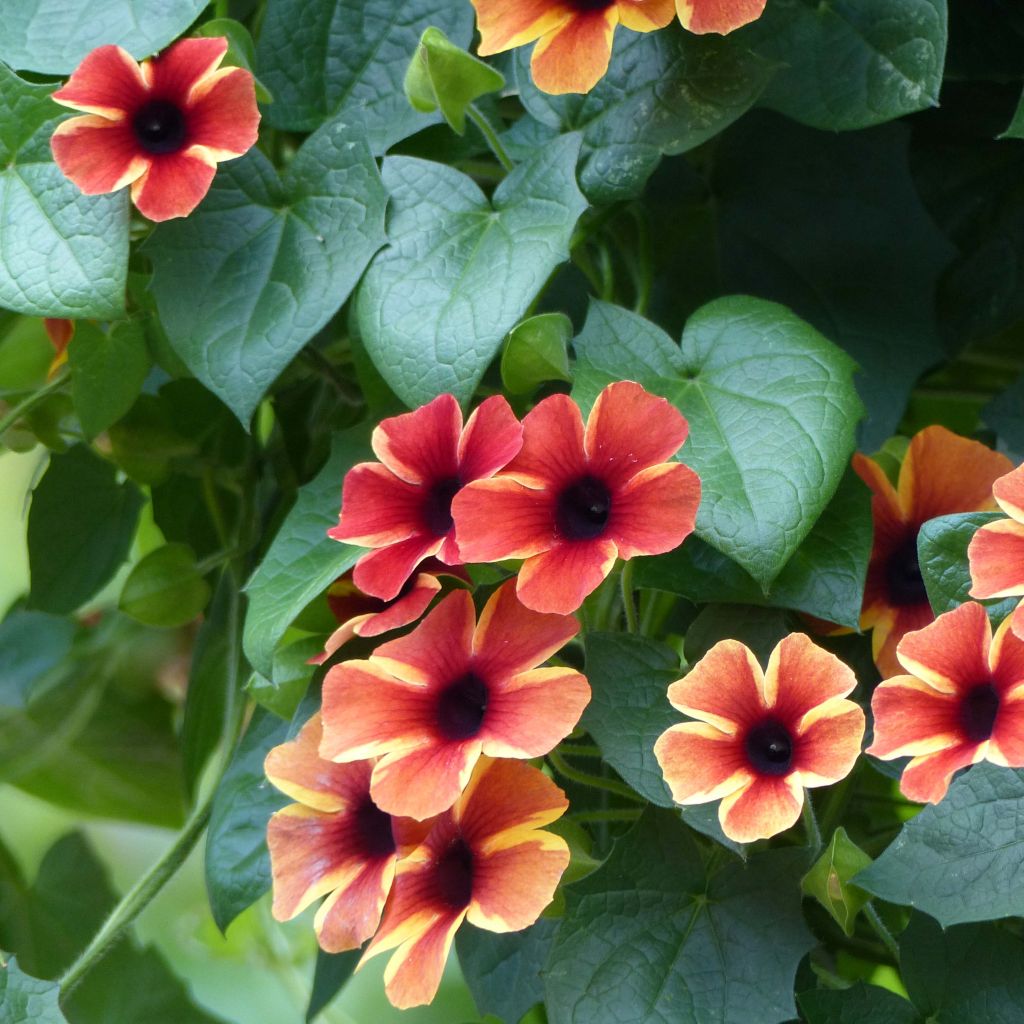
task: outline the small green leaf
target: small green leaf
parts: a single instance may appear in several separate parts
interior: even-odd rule
[[[512,394],[530,394],[540,385],[553,380],[571,381],[567,349],[573,333],[571,320],[562,313],[545,313],[530,317],[513,328],[506,339],[501,361],[501,375],[504,386]]]
[[[33,978],[21,971],[16,958],[0,951],[0,1024],[69,1024],[57,1004],[61,986],[55,981],[43,981]]]
[[[849,838],[844,828],[840,827],[834,833],[828,846],[801,882],[802,891],[815,898],[829,913],[848,936],[852,935],[857,915],[870,898],[868,894],[851,882],[852,878],[871,864],[873,860]]]
[[[0,665],[0,707],[15,708],[23,707],[31,697],[33,688],[38,681],[61,662],[70,651],[75,631],[75,623],[70,619],[41,612],[14,610],[0,624],[0,651],[4,652]]]
[[[209,38],[224,37],[228,42],[228,49],[222,62],[223,66],[236,66],[252,72],[255,66],[255,46],[248,29],[242,23],[230,18],[215,18],[202,24],[195,30],[194,35]],[[254,74],[254,81],[257,100],[261,103],[272,103],[273,98],[269,91]]]
[[[171,628],[181,626],[193,620],[206,606],[210,597],[210,587],[198,570],[194,553],[187,545],[174,543],[162,546],[149,553],[135,565],[125,582],[119,601],[120,610],[146,625]]]

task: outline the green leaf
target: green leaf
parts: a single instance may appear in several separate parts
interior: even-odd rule
[[[92,0],[86,10],[61,0],[14,0],[4,9],[4,29],[0,37],[0,60],[20,69],[62,75],[71,72],[91,50],[105,44],[120,45],[138,59],[158,51],[183,33],[206,5],[206,0]]]
[[[370,455],[368,426],[360,426],[336,435],[328,462],[313,480],[300,489],[297,500],[282,524],[261,563],[245,587],[248,597],[243,646],[251,665],[265,677],[272,678],[274,651],[288,627],[301,610],[337,577],[352,567],[364,549],[331,540],[325,532],[337,523],[343,477],[350,468]]]
[[[755,103],[773,74],[773,66],[730,38],[694,35],[673,24],[655,33],[634,33],[619,29],[608,71],[595,88],[585,95],[550,96],[533,85],[529,69],[529,49],[520,48],[514,70],[523,103],[535,119],[560,131],[583,133],[582,160],[579,177],[582,190],[595,203],[608,203],[637,196],[664,154],[677,154],[695,148],[724,129]]]
[[[145,625],[171,628],[185,625],[202,612],[210,598],[210,587],[198,570],[194,552],[187,545],[175,543],[157,548],[142,558],[134,567],[126,580],[119,599],[119,609]]]
[[[848,936],[852,935],[856,918],[870,896],[851,881],[854,876],[872,863],[872,859],[849,838],[844,828],[840,827],[833,834],[828,846],[803,879],[801,885],[803,891],[818,900]]]
[[[890,902],[917,907],[936,918],[944,926],[1024,914],[1024,890],[1018,882],[1024,861],[1024,770],[1011,770],[981,763],[953,781],[945,798],[937,805],[927,806],[903,827],[900,833],[874,864],[856,877],[855,884]]]
[[[115,323],[106,331],[89,322],[79,322],[68,348],[73,402],[86,437],[91,439],[101,433],[127,413],[140,393],[151,365],[142,325],[137,321]]]
[[[59,986],[56,982],[38,980],[27,975],[18,967],[17,959],[0,952],[0,1024],[69,1024],[58,1006]]]
[[[306,1022],[310,1024],[331,1001],[345,985],[353,973],[361,957],[361,950],[357,949],[331,955],[320,948],[317,952],[313,983],[305,1018]]]
[[[618,307],[593,302],[583,330],[574,342],[577,353],[576,390],[582,402],[591,403],[603,385],[627,377],[668,399],[686,415],[691,432],[680,457],[701,475],[702,492],[696,534],[740,565],[767,591],[835,494],[853,448],[854,425],[863,410],[852,385],[853,361],[785,307],[748,297],[728,297],[706,304],[689,319],[679,348],[655,325]]]
[[[359,331],[372,360],[393,390],[410,406],[421,405],[446,390],[466,404],[507,332],[521,319],[555,267],[566,259],[575,222],[587,206],[574,177],[580,141],[576,136],[556,140],[504,179],[490,201],[470,178],[453,168],[414,158],[390,157],[384,163],[383,178],[391,199],[388,220],[389,245],[374,258],[356,296]]]
[[[557,934],[545,976],[546,1003],[550,1024],[775,1024],[795,1016],[792,988],[797,966],[814,941],[803,922],[796,880],[805,866],[802,851],[776,850],[753,857],[746,866],[732,859],[709,877],[699,851],[688,830],[671,813],[648,810],[634,829],[618,842],[601,868],[566,891],[567,913]]]
[[[420,112],[429,113],[439,109],[450,127],[459,135],[465,134],[466,109],[479,97],[502,89],[505,83],[504,75],[450,41],[440,29],[431,26],[425,30],[406,72],[404,90],[411,105]]]
[[[35,609],[61,614],[73,611],[93,596],[110,578],[127,556],[144,498],[131,482],[117,483],[115,466],[94,454],[87,446],[79,444],[62,454],[52,453],[48,468],[33,492],[27,532],[31,585],[28,604]]]
[[[307,138],[280,181],[269,161],[257,150],[222,166],[207,197],[190,217],[159,225],[144,248],[154,263],[153,289],[162,324],[174,349],[200,381],[225,402],[245,425],[274,379],[341,306],[384,238],[385,195],[376,166],[362,136],[335,120]]]
[[[125,190],[113,195],[86,196],[59,171],[50,154],[49,140],[62,112],[49,98],[52,86],[28,84],[0,63],[0,207],[3,211],[4,233],[0,251],[0,305],[30,316],[113,319],[124,314],[128,251],[128,196]],[[9,15],[5,10],[4,39],[9,29]]]
[[[760,664],[765,667],[774,648],[782,638],[792,631],[788,615],[780,610],[741,605],[710,604],[704,607],[688,627],[685,640],[685,654],[688,661],[692,664],[701,659],[715,644],[724,639],[735,639],[749,647]]]
[[[255,45],[246,26],[231,18],[213,18],[197,28],[194,34],[201,37],[222,37],[228,40],[228,49],[223,60],[223,66],[231,65],[241,67],[253,73],[255,65]],[[254,83],[257,100],[261,103],[269,103],[274,100],[269,91],[254,75]]]
[[[269,0],[257,49],[259,73],[276,100],[264,114],[270,126],[295,131],[311,131],[331,117],[365,126],[374,154],[382,154],[396,142],[440,119],[427,117],[410,108],[402,89],[403,74],[425,28],[437,26],[458,46],[468,46],[472,37],[473,15],[471,7],[446,0],[406,0],[398,5],[390,0]]]
[[[989,403],[982,411],[982,417],[985,423],[997,432],[1015,454],[1024,456],[1024,376],[1021,376],[1008,388]]]
[[[875,985],[858,982],[848,989],[838,990],[817,989],[802,993],[798,996],[799,1006],[808,1024],[923,1024],[922,1019],[911,1003],[892,992]]]
[[[17,708],[23,707],[32,694],[35,684],[62,661],[70,651],[75,631],[75,623],[69,619],[41,612],[14,610],[0,624],[0,650],[4,653],[0,664],[0,707]]]
[[[563,313],[542,313],[528,318],[514,327],[507,337],[502,355],[500,371],[503,385],[512,394],[530,394],[541,384],[554,380],[571,381],[567,350],[573,332],[571,320]]]
[[[767,89],[762,103],[813,128],[843,131],[865,128],[938,104],[947,40],[946,0],[834,0],[830,3],[818,3],[813,0],[773,0],[763,15],[740,35],[745,43],[782,67]]]

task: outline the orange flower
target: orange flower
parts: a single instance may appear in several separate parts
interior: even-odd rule
[[[971,596],[983,599],[1024,595],[1024,465],[995,481],[993,485],[993,497],[1010,518],[996,521],[980,528],[975,534],[968,547],[968,556],[973,586],[970,592]],[[1012,628],[1017,635],[1024,638],[1024,600],[1012,615]]]
[[[425,841],[400,862],[392,893],[379,930],[367,948],[362,961],[395,949],[384,975],[388,998],[398,1009],[429,1003],[436,993],[455,933],[464,919],[485,930],[501,933],[523,929],[534,923],[550,901],[570,858],[566,841],[539,828],[561,817],[568,805],[563,792],[540,771],[522,762],[480,760],[466,789],[451,809],[435,820]]]
[[[44,329],[55,349],[55,355],[48,370],[48,379],[52,379],[57,372],[68,360],[67,348],[75,333],[75,323],[72,319],[60,318],[44,318]]]
[[[726,34],[759,18],[764,11],[766,0],[676,0],[679,19],[683,26],[697,34],[711,33]]]
[[[700,493],[700,479],[692,469],[670,459],[685,441],[689,427],[684,417],[664,399],[647,393],[638,383],[623,380],[603,389],[584,427],[579,408],[567,395],[554,395],[541,401],[524,419],[522,452],[497,477],[466,486],[452,504],[459,547],[466,561],[490,561],[512,558],[526,558],[518,577],[517,592],[524,605],[541,612],[572,613],[609,573],[617,557],[664,553],[678,546],[693,530]]]
[[[666,26],[675,14],[675,0],[474,0],[481,40],[478,52],[481,56],[495,54],[539,40],[533,52],[531,66],[533,80],[539,89],[552,94],[589,92],[607,71],[615,29],[619,23],[637,32],[647,32]]]
[[[699,721],[670,727],[655,743],[655,753],[676,803],[695,804],[721,799],[719,815],[724,834],[741,843],[770,837],[792,826],[800,816],[806,788],[836,783],[850,772],[859,754],[865,725],[864,711],[846,697],[856,686],[854,673],[834,656],[815,646],[804,634],[790,634],[774,648],[764,675],[749,648],[734,639],[717,643],[686,677],[670,685],[667,696],[674,707]]]
[[[913,801],[936,803],[943,799],[954,771],[984,759],[1001,766],[1024,767],[1024,642],[1009,629],[1010,619],[1004,620],[993,638],[987,614],[981,605],[970,602],[942,615],[926,628],[907,634],[899,644],[897,655],[907,673],[880,683],[873,696],[874,740],[867,752],[883,759],[913,756],[900,781],[901,792]]]
[[[298,801],[275,813],[270,819],[267,838],[273,875],[273,915],[279,922],[293,918],[321,896],[328,895],[316,914],[314,925],[321,947],[332,953],[357,948],[376,931],[401,852],[417,845],[426,833],[423,824],[393,817],[377,809],[369,794],[372,761],[338,765],[322,760],[316,752],[321,738],[321,718],[317,714],[304,726],[296,739],[271,749],[265,761],[266,776],[277,788]]]
[[[930,426],[919,432],[911,441],[894,489],[879,464],[858,453],[853,456],[853,468],[873,492],[872,507],[874,538],[869,564],[861,615],[861,629],[873,629],[872,640],[874,659],[884,678],[901,672],[896,655],[897,644],[907,632],[921,628],[935,620],[918,564],[917,537],[922,524],[932,518],[948,514],[982,510],[993,507],[992,483],[1012,466],[1008,459],[983,445],[954,434],[940,426]]]
[[[575,635],[579,626],[573,617],[534,613],[519,603],[511,581],[499,588],[487,603],[477,624],[471,595],[461,590],[446,596],[412,633],[379,646],[368,660],[342,662],[329,670],[322,686],[324,731],[320,755],[340,763],[378,756],[370,791],[376,804],[390,813],[424,819],[452,807],[482,753],[497,757],[532,758],[544,755],[574,728],[591,696],[586,679],[578,672],[561,667],[536,668]]]
[[[66,84],[51,97],[58,103],[87,113],[63,122],[55,129],[51,144],[56,165],[87,195],[114,192],[131,183],[131,199],[145,216],[157,222],[189,214],[207,193],[219,162],[242,156],[256,142],[259,119],[252,73],[235,67],[217,69],[229,46],[225,37],[182,39],[157,56],[138,65],[126,51],[115,45],[100,46],[85,57]]]

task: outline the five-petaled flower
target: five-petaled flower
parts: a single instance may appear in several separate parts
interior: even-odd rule
[[[207,193],[219,162],[242,156],[256,141],[259,119],[252,73],[237,67],[218,68],[229,46],[225,37],[182,39],[154,58],[138,64],[125,50],[112,44],[99,47],[86,56],[65,85],[52,95],[56,102],[87,113],[59,124],[51,141],[55,161],[65,175],[88,195],[112,192],[130,184],[132,201],[145,216],[157,222],[189,214]]]
[[[933,517],[992,508],[992,483],[1013,466],[1008,459],[977,442],[958,436],[939,426],[930,426],[913,436],[899,472],[898,485],[894,489],[880,464],[858,453],[853,456],[853,468],[873,492],[872,505],[874,536],[861,613],[861,629],[872,629],[873,657],[884,678],[901,672],[896,655],[897,644],[907,632],[922,628],[935,619],[918,563],[917,538],[921,525]]]
[[[540,612],[572,613],[609,573],[617,557],[664,553],[678,546],[693,530],[700,497],[700,480],[694,471],[678,462],[667,462],[685,441],[689,427],[684,417],[664,399],[647,393],[638,383],[623,380],[602,390],[584,427],[579,407],[566,395],[554,395],[541,401],[523,420],[523,448],[499,476],[467,486],[455,499],[452,506],[460,552],[467,561],[486,561],[514,558],[526,558],[518,576],[517,593],[525,605]]]
[[[981,605],[970,602],[942,615],[925,628],[905,635],[896,652],[906,672],[880,684],[873,694],[874,740],[866,752],[883,759],[912,756],[899,783],[902,793],[913,801],[935,803],[943,799],[954,771],[984,759],[1001,766],[1024,767],[1024,642],[1012,632],[1007,618],[993,636],[987,614]]]
[[[372,434],[372,447],[380,462],[356,464],[345,477],[339,524],[327,532],[332,538],[374,548],[357,562],[352,579],[362,592],[384,600],[394,599],[418,564],[433,555],[450,566],[463,562],[455,538],[451,509],[454,496],[469,482],[489,477],[506,465],[522,446],[522,428],[504,397],[489,397],[473,412],[464,428],[461,410],[453,395],[443,394],[417,410],[381,421]]]
[[[992,495],[1009,518],[993,522],[982,527],[975,533],[968,547],[968,556],[972,583],[971,596],[983,599],[1024,595],[1024,465],[995,481]],[[1013,614],[1011,627],[1018,636],[1024,638],[1024,600]]]
[[[400,862],[394,886],[379,930],[367,948],[363,960],[395,949],[384,975],[387,995],[396,1007],[405,1008],[430,1002],[436,993],[455,932],[464,919],[483,930],[505,932],[523,929],[534,923],[551,899],[570,858],[565,840],[540,828],[562,816],[568,804],[561,790],[540,771],[523,762],[483,759],[479,762],[465,791],[451,809],[435,820],[425,841]]]
[[[426,830],[422,823],[393,817],[378,809],[369,795],[372,761],[336,765],[317,756],[322,730],[319,713],[306,723],[296,739],[271,749],[265,761],[266,776],[276,787],[297,801],[272,815],[266,835],[272,864],[274,917],[280,921],[291,919],[320,897],[327,895],[315,917],[314,926],[321,946],[330,953],[356,948],[375,932],[392,885],[399,856],[423,840]]]
[[[741,843],[770,837],[792,826],[801,815],[805,788],[835,784],[849,773],[860,752],[866,717],[859,706],[846,698],[856,685],[854,673],[833,655],[817,647],[804,634],[790,634],[774,648],[764,674],[748,647],[732,639],[718,642],[687,676],[669,686],[668,697],[673,706],[699,721],[672,726],[655,742],[655,753],[675,802],[686,805],[721,799],[719,817],[725,835]]]
[[[575,635],[579,626],[573,617],[531,612],[517,600],[512,583],[505,583],[489,599],[477,624],[472,597],[461,590],[446,596],[410,634],[380,645],[368,660],[350,660],[330,668],[323,684],[323,757],[342,762],[378,756],[370,789],[375,803],[389,813],[423,819],[449,809],[462,791],[481,753],[504,758],[542,757],[574,728],[590,698],[586,677],[566,667],[536,668]]]

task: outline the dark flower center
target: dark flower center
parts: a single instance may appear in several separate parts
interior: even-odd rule
[[[615,0],[569,0],[568,6],[579,12],[583,12],[600,11],[612,6]]]
[[[791,767],[793,756],[793,741],[789,730],[778,721],[768,720],[755,725],[746,735],[745,748],[749,761],[756,771],[763,775],[780,776],[787,774]]]
[[[889,557],[885,565],[885,577],[890,603],[896,607],[927,603],[927,593],[921,572],[918,559],[917,537],[915,532],[904,541]]]
[[[981,742],[990,738],[1000,706],[1000,697],[992,683],[982,683],[974,686],[962,699],[959,711],[960,722],[965,738],[971,742]]]
[[[442,736],[449,740],[464,740],[476,736],[480,729],[487,709],[489,693],[486,683],[473,673],[469,672],[450,684],[441,692],[437,710],[437,723]]]
[[[604,531],[608,523],[611,509],[611,496],[606,485],[595,477],[585,476],[565,488],[558,497],[555,510],[556,526],[562,537],[571,540],[590,540],[599,537]]]
[[[378,808],[368,796],[355,812],[355,826],[359,839],[359,844],[364,855],[370,859],[385,857],[395,853],[396,847],[392,827],[392,817]]]
[[[440,899],[453,910],[462,910],[469,904],[472,896],[474,860],[472,852],[464,839],[458,836],[436,862],[436,882]]]
[[[186,139],[186,124],[184,116],[179,107],[173,103],[165,100],[152,100],[139,109],[133,117],[132,126],[136,138],[141,147],[148,153],[158,155],[176,152],[184,146]]]
[[[461,482],[456,476],[436,481],[428,490],[423,506],[423,518],[427,529],[435,536],[440,537],[445,535],[452,529],[453,521],[451,506],[453,499],[461,488]]]

